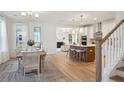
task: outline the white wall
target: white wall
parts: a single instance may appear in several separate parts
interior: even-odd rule
[[[56,51],[56,25],[55,24],[45,23],[30,22],[28,24],[29,38],[32,39],[33,39],[33,31],[34,27],[41,27],[41,39],[42,45],[41,46],[45,47],[45,49],[48,53],[52,54],[50,53],[55,53]]]
[[[28,39],[32,39],[33,37],[33,33],[32,35],[33,31],[33,27],[36,26],[40,26],[41,28],[41,40],[46,49],[48,53],[56,53],[56,26],[57,28],[56,24],[47,23],[31,22],[25,22],[26,27],[27,25],[28,35],[29,33]],[[14,27],[15,29],[15,25],[16,21],[14,20],[13,20],[8,19],[7,22],[7,29],[8,33],[9,45],[10,55],[11,57],[15,56],[14,52],[15,54],[16,44],[16,33]],[[104,25],[103,35],[107,34],[110,30],[109,28],[114,28],[111,26],[108,27],[108,25],[109,23],[111,24],[112,22],[112,21],[110,22],[106,22],[103,23]],[[93,36],[89,34],[89,37]],[[94,29],[92,34],[95,32]],[[90,33],[91,33],[91,31],[87,32]]]
[[[91,39],[95,38],[93,37],[94,35],[94,31],[93,26],[89,26],[88,28],[87,26],[87,44],[92,44]]]
[[[15,57],[15,51],[16,45],[16,41],[15,36],[16,38],[16,33],[13,31],[15,31],[14,28],[14,24],[12,20],[7,19],[7,25],[8,39],[8,44],[9,42],[8,46],[9,44],[9,49],[10,57],[13,57],[11,58]]]
[[[44,23],[43,25],[42,23],[41,34],[41,39],[44,45],[45,46],[48,53],[56,53],[56,26],[57,25],[53,24]]]
[[[114,20],[110,20],[102,22],[102,29],[103,37],[104,37],[115,27],[116,23],[116,21]]]
[[[124,11],[119,11],[121,12],[116,12],[116,20],[117,22],[123,19],[124,19]]]
[[[36,27],[37,26],[41,27],[41,39],[42,43],[45,47],[45,48],[48,53],[56,53],[56,25],[54,24],[44,23],[28,22],[24,22],[25,26],[27,26],[28,34],[28,39],[33,39],[33,33],[32,35],[33,31],[33,27]],[[7,28],[8,34],[9,46],[10,56],[11,58],[15,57],[16,41],[16,34],[15,25],[16,21],[8,19],[7,22]]]

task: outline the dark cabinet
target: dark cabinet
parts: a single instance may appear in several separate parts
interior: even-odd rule
[[[76,53],[71,52],[71,49],[80,50],[86,50],[85,57],[86,62],[94,62],[95,60],[95,46],[81,46],[71,45],[70,48],[70,55],[76,56]],[[80,59],[83,59],[83,55],[82,58]]]
[[[94,62],[95,60],[95,47],[87,47],[86,50],[86,62]]]

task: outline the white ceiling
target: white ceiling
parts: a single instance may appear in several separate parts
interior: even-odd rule
[[[82,19],[84,25],[89,24],[91,24],[97,22],[106,20],[115,18],[115,12],[113,11],[101,11],[103,12],[99,11],[45,11],[47,12],[43,11],[44,12],[40,11],[36,11],[32,13],[36,13],[35,12],[39,13],[40,17],[38,19],[34,17],[22,17],[21,15],[21,11],[4,11],[0,12],[2,13],[6,16],[11,19],[13,19],[21,21],[37,21],[44,22],[55,23],[61,25],[71,26],[75,24],[74,23],[76,24],[74,25],[78,25],[76,26],[80,25],[81,21],[81,19],[80,15],[83,15],[84,16],[83,21]],[[72,21],[73,18],[76,21],[74,22],[72,22]],[[92,19],[97,18],[97,20],[95,21]]]

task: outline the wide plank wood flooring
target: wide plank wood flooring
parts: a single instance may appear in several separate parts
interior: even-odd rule
[[[41,73],[41,77],[40,80],[37,79],[34,74],[33,74],[26,76],[28,77],[22,78],[23,77],[22,73],[18,72],[18,62],[15,60],[10,60],[10,61],[0,65],[0,81],[5,82],[39,82],[37,81],[44,82],[42,81],[51,82],[95,82],[95,75],[96,77],[95,68],[96,68],[94,62],[85,63],[83,62],[79,62],[74,60],[69,59],[69,57],[68,55],[67,57],[65,52],[59,52],[55,54],[48,54],[46,57],[46,59],[44,73],[45,74]],[[21,72],[23,71],[20,68]]]
[[[59,52],[59,53],[53,55],[49,55],[48,58],[62,73],[64,73],[65,76],[63,77],[58,78],[50,81],[53,82],[95,82],[95,78],[96,74],[95,69],[96,69],[95,64],[94,62],[85,63],[81,62],[79,62],[69,59],[69,57],[65,55],[67,54],[63,52]]]

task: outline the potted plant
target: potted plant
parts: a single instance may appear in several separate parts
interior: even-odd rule
[[[31,48],[32,51],[32,46],[35,44],[34,40],[31,40],[31,39],[27,41],[28,46],[30,46]]]

